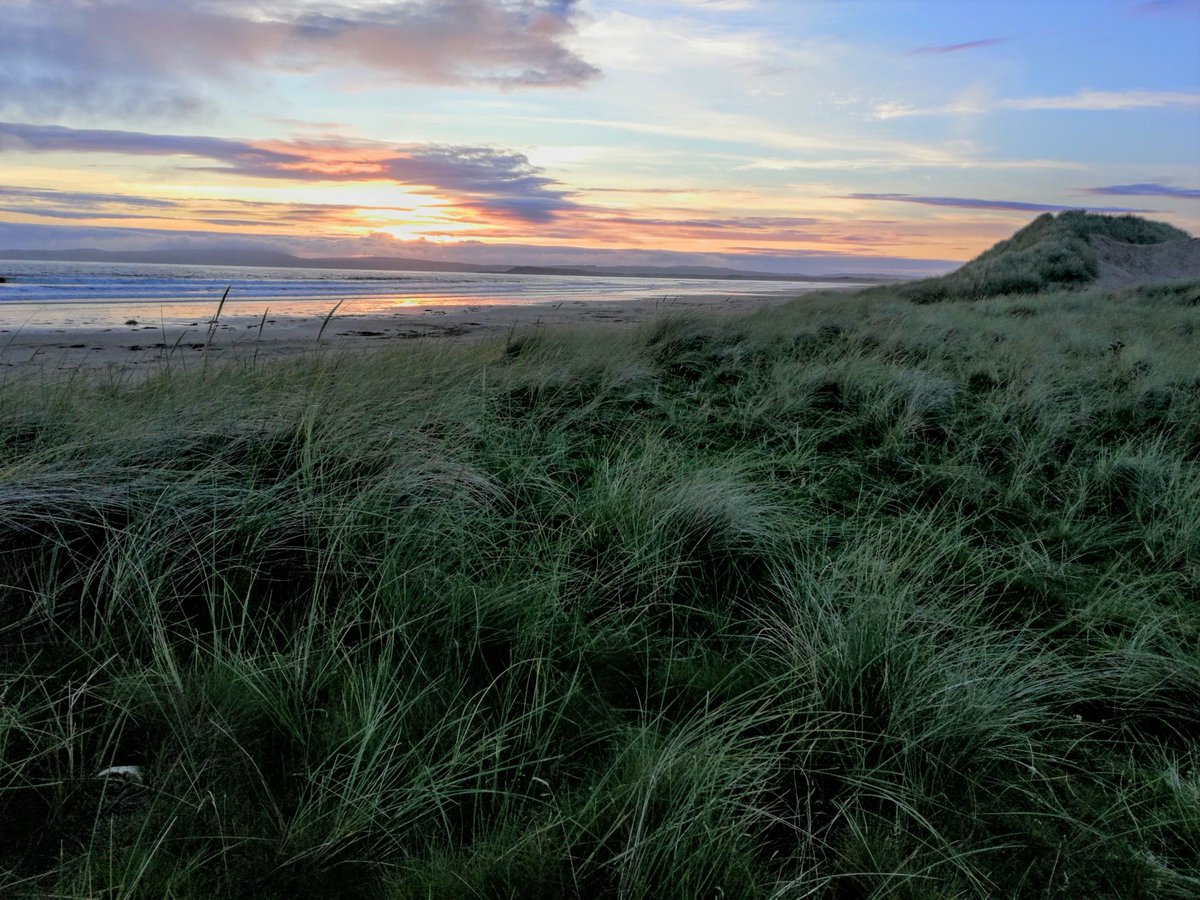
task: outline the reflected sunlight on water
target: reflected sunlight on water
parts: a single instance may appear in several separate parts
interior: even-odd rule
[[[343,301],[342,312],[377,313],[400,307],[470,306],[681,297],[704,295],[791,294],[838,285],[804,282],[678,278],[414,272],[95,263],[0,261],[0,273],[7,281],[0,285],[0,319],[7,327],[59,327],[109,325],[133,318],[179,324],[211,316],[224,290],[231,286],[223,317],[260,316],[267,307],[273,316],[323,316],[334,302]]]

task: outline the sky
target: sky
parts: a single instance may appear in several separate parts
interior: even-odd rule
[[[310,256],[388,255],[491,264],[720,265],[767,272],[924,272],[972,257],[1042,213],[1075,208],[1146,215],[1200,234],[1200,0],[396,0],[0,0],[0,249],[98,249],[259,248]]]

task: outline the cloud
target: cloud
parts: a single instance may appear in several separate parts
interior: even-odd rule
[[[846,195],[842,195],[839,199],[900,202],[943,207],[1030,212],[1058,212],[1082,208],[1077,205],[1046,204],[1017,201],[991,200],[970,198],[917,196],[899,193],[853,193]],[[1155,212],[1153,210],[1118,207],[1087,207],[1090,212],[1115,213],[1138,213]]]
[[[252,201],[224,198],[166,199],[125,194],[67,191],[19,186],[0,188],[0,211],[48,219],[72,220],[149,219],[165,219],[183,223],[197,223],[238,227],[261,226],[264,221],[276,227],[344,227],[349,217],[374,211],[396,214],[395,207],[368,206],[356,204],[322,204]]]
[[[405,210],[382,206],[296,203],[219,198],[160,199],[124,194],[65,191],[24,187],[0,188],[0,211],[51,220],[84,222],[98,226],[118,220],[167,220],[182,232],[202,226],[261,232],[266,222],[276,236],[337,232],[405,217]],[[851,247],[879,247],[909,241],[889,223],[858,223],[859,232],[849,233],[844,226],[813,217],[771,216],[694,217],[645,214],[604,208],[579,206],[575,215],[537,224],[540,239],[569,239],[654,247],[681,241],[727,245],[742,242],[778,246],[797,243]],[[435,217],[424,220],[422,232],[427,237],[461,238],[461,232],[439,230]],[[874,231],[860,230],[870,224]]]
[[[1200,199],[1200,189],[1194,188],[1182,188],[1156,183],[1133,183],[1135,184],[1113,185],[1086,189],[1090,193],[1104,195],[1127,196],[1155,196],[1180,199]]]
[[[0,187],[0,211],[34,217],[71,220],[163,218],[162,212],[174,208],[174,202],[151,198],[82,192],[60,192],[55,190],[20,187]]]
[[[408,184],[427,184],[471,200],[477,208],[528,221],[548,221],[561,211],[574,205],[554,180],[546,176],[522,154],[481,147],[419,146],[408,149],[386,161],[386,173],[397,182]]]
[[[822,224],[822,220],[809,217],[749,216],[740,216],[721,218],[689,218],[683,219],[661,218],[651,218],[629,214],[625,215],[616,215],[606,210],[607,215],[602,215],[592,220],[621,224],[628,224],[634,222],[640,225],[671,227],[701,233],[723,233],[731,229],[746,232],[767,232],[777,235],[792,229]]]
[[[246,142],[221,138],[162,134],[98,129],[76,129],[60,126],[48,126],[0,121],[0,150],[31,150],[55,152],[98,153],[157,156],[189,156],[220,160],[238,168],[278,166],[302,161],[302,156],[260,148]]]
[[[1200,16],[1200,4],[1193,0],[1145,0],[1133,7],[1133,12],[1138,15],[1149,15],[1179,13],[1192,16]]]
[[[173,135],[0,122],[0,150],[118,154],[206,159],[219,165],[192,168],[264,179],[283,179],[300,182],[347,181],[387,181],[436,195],[450,195],[458,204],[492,216],[529,222],[546,222],[563,210],[574,207],[567,193],[522,154],[486,147],[435,145],[394,145],[365,141],[358,142],[327,140],[255,142],[203,136]]]
[[[245,79],[261,72],[369,71],[379,81],[514,88],[576,86],[596,77],[600,72],[567,46],[575,31],[577,0],[411,0],[401,3],[243,3],[184,0],[167,4],[136,0],[62,0],[9,7],[0,36],[0,97],[9,109],[54,115],[68,109],[176,116],[195,112],[205,105],[203,87],[210,82]]]
[[[688,8],[701,11],[726,12],[735,12],[748,11],[754,9],[759,5],[757,0],[642,0],[649,6],[672,6]]]
[[[919,116],[951,116],[1002,111],[1117,111],[1134,109],[1200,106],[1200,91],[1093,91],[1087,90],[1071,95],[1046,96],[989,100],[976,98],[930,107],[919,107],[899,102],[887,101],[876,104],[873,111],[875,119],[885,119]]]
[[[15,201],[29,203],[63,211],[84,209],[94,211],[101,207],[112,204],[141,209],[161,210],[173,208],[177,205],[175,201],[159,198],[153,198],[129,195],[87,192],[67,192],[49,189],[14,186],[0,186],[0,201],[7,204]]]
[[[1081,164],[1062,160],[1042,159],[992,159],[980,160],[967,157],[925,160],[900,160],[883,157],[864,157],[858,158],[793,159],[777,158],[764,158],[752,159],[737,168],[746,170],[793,171],[838,169],[843,170],[896,170],[908,168],[936,168],[940,169],[967,168],[974,170],[990,169],[999,171],[1024,170],[1080,170],[1086,167]]]
[[[382,227],[407,218],[405,209],[354,204],[319,204],[216,198],[154,198],[123,194],[65,191],[19,186],[0,190],[0,212],[80,225],[77,234],[91,234],[91,229],[123,223],[121,234],[127,237],[137,230],[158,229],[182,236],[204,227],[218,229],[229,238],[248,233],[262,237],[268,230],[273,239],[314,241],[323,232],[333,242],[347,240],[347,228]],[[537,223],[534,232],[539,240],[580,242],[654,250],[667,246],[691,245],[713,253],[741,245],[770,249],[797,247],[858,248],[864,252],[910,242],[911,235],[895,228],[893,222],[858,222],[852,232],[844,225],[813,217],[785,216],[697,216],[689,211],[668,209],[645,213],[580,205],[571,215]],[[422,212],[422,235],[430,239],[449,238],[461,244],[462,231],[440,229],[437,213]],[[476,222],[495,232],[503,227],[493,220]],[[506,237],[517,237],[522,231],[508,228]]]
[[[802,243],[811,245],[878,246],[900,243],[911,243],[909,235],[903,235],[894,229],[885,229],[886,233],[848,232],[846,224],[811,217],[765,216],[738,216],[695,218],[675,218],[594,209],[583,211],[577,222],[577,234],[562,232],[563,237],[594,237],[610,231],[628,241],[636,240],[652,245],[683,240],[708,242],[720,241],[723,246],[731,246],[737,242],[765,242],[776,245]]]
[[[1133,91],[1084,91],[1070,95],[1011,99],[999,102],[999,108],[1014,110],[1087,110],[1102,111],[1179,106],[1200,106],[1200,91]]]
[[[947,54],[970,50],[988,48],[1005,42],[1009,39],[1003,36],[947,45],[929,45],[916,48],[909,52],[917,55],[930,54]]]

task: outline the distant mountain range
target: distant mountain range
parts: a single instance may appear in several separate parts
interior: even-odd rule
[[[648,277],[809,282],[879,283],[909,280],[903,276],[876,274],[853,275],[847,274],[826,275],[774,274],[720,267],[694,266],[495,266],[384,256],[309,258],[279,252],[235,249],[200,250],[107,251],[82,248],[55,250],[0,250],[0,259],[35,261],[61,261],[115,263],[140,263],[288,268],[319,268],[386,271],[455,272],[526,275]]]

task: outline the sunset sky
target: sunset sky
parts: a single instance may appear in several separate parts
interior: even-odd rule
[[[778,272],[913,271],[971,257],[1042,212],[1070,208],[1142,213],[1200,234],[1200,0],[936,0],[855,2],[807,0],[166,0],[0,0],[0,248],[256,246],[306,255],[390,255],[489,263],[710,264]]]

